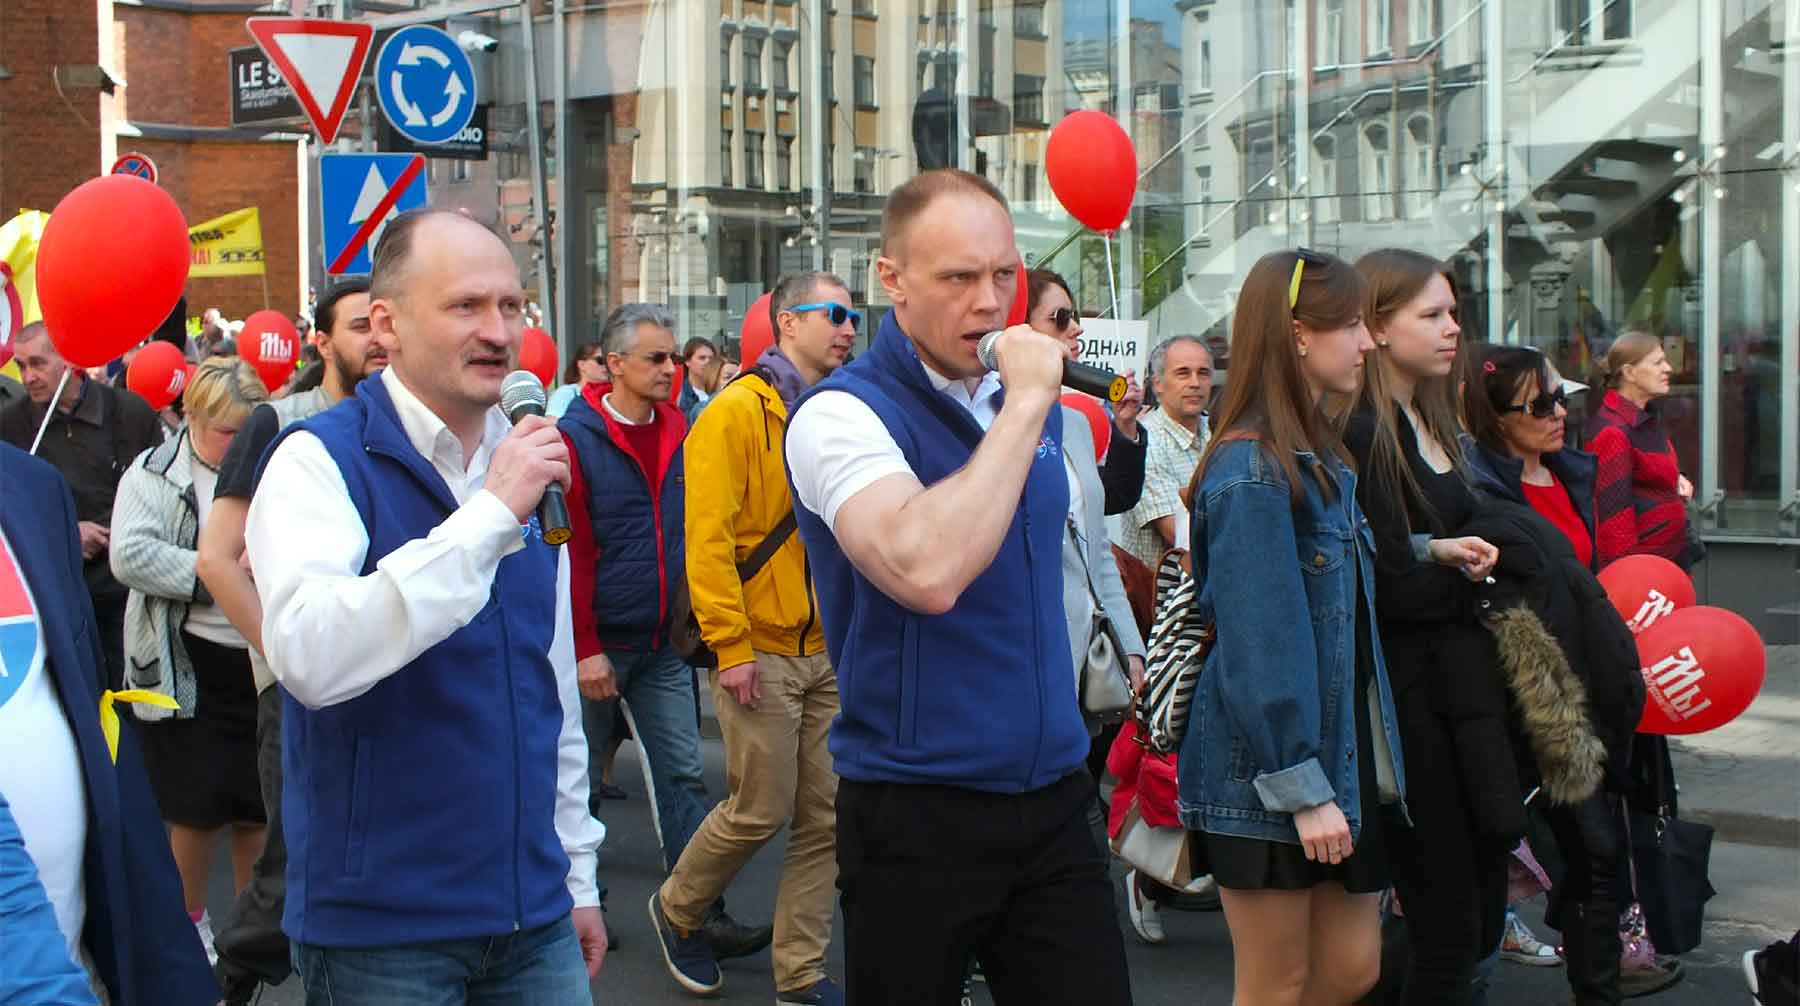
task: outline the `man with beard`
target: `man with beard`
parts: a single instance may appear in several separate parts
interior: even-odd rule
[[[281,827],[281,693],[261,652],[262,607],[250,572],[240,561],[245,551],[245,525],[259,463],[281,428],[333,406],[350,394],[364,376],[387,363],[387,353],[370,332],[368,281],[357,279],[342,281],[323,295],[317,307],[317,339],[323,377],[320,386],[256,408],[221,461],[216,493],[199,541],[197,572],[235,628],[252,644],[251,660],[258,690],[257,737],[259,774],[269,824],[265,847],[254,867],[251,882],[241,890],[232,914],[216,937],[217,977],[227,1004],[248,1003],[260,983],[280,984],[291,971],[288,943],[281,929],[287,855]]]

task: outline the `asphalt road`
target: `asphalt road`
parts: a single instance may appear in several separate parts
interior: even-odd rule
[[[1712,880],[1720,895],[1709,906],[1706,945],[1684,957],[1687,979],[1665,993],[1638,1002],[1732,1006],[1751,1002],[1738,966],[1743,951],[1792,934],[1800,922],[1800,850],[1719,844],[1713,852]],[[661,879],[660,859],[633,745],[625,746],[618,763],[618,781],[631,796],[603,807],[608,836],[600,868],[609,889],[609,922],[623,941],[620,949],[609,955],[594,989],[595,1004],[679,1004],[692,1000],[667,977],[650,925],[645,903]],[[1130,930],[1121,902],[1119,924],[1125,934],[1135,1004],[1145,1006],[1230,1006],[1232,970],[1229,937],[1221,914],[1164,912],[1167,942],[1154,947],[1141,944]],[[1488,997],[1491,1006],[1540,1006],[1570,1001],[1563,968],[1540,968],[1502,963]],[[767,921],[781,864],[781,837],[756,857],[727,894],[731,913],[744,921]],[[725,985],[714,1003],[773,1004],[774,989],[767,954],[724,964]],[[230,909],[229,866],[221,856],[210,901],[215,919]],[[703,741],[709,784],[723,788],[723,753],[720,741]],[[262,996],[268,1006],[287,1006],[304,1002],[295,978]],[[1555,936],[1541,926],[1541,899],[1523,911],[1543,938]],[[830,952],[833,972],[841,975],[841,931]],[[976,985],[975,1003],[992,1003],[985,986]]]

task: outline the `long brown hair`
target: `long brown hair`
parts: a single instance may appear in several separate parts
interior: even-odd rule
[[[1351,265],[1333,256],[1308,251],[1295,304],[1289,305],[1290,288],[1300,253],[1291,250],[1268,253],[1258,260],[1245,278],[1232,321],[1230,376],[1214,422],[1215,432],[1190,485],[1190,498],[1218,446],[1236,440],[1255,440],[1284,472],[1294,506],[1304,499],[1298,451],[1335,455],[1347,464],[1352,462],[1335,429],[1315,403],[1302,371],[1294,331],[1295,321],[1317,331],[1337,330],[1351,324],[1363,313],[1365,280]],[[1334,482],[1321,465],[1310,472],[1328,498],[1334,493]]]
[[[1375,483],[1396,488],[1413,508],[1436,522],[1436,516],[1405,458],[1400,438],[1399,411],[1394,394],[1393,365],[1388,355],[1378,349],[1371,364],[1364,368],[1365,378],[1356,400],[1357,408],[1369,408],[1376,421],[1368,475]],[[1445,262],[1412,250],[1392,248],[1373,251],[1358,259],[1356,269],[1367,280],[1366,322],[1372,334],[1382,330],[1400,309],[1419,296],[1434,277],[1443,276],[1459,304],[1460,296],[1454,275]],[[1461,461],[1456,383],[1459,368],[1448,377],[1417,382],[1412,401],[1425,429],[1444,449],[1455,468]],[[1459,353],[1459,361],[1467,355],[1466,341]]]
[[[1464,386],[1464,414],[1470,434],[1480,443],[1498,454],[1507,455],[1512,453],[1501,430],[1501,422],[1514,397],[1534,377],[1540,393],[1554,390],[1558,383],[1553,378],[1548,361],[1542,353],[1531,347],[1484,345],[1474,348],[1470,356],[1470,374]]]

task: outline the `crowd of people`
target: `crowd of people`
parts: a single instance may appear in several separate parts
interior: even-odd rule
[[[886,201],[876,275],[891,308],[868,334],[845,281],[825,271],[784,275],[768,297],[773,345],[744,361],[703,338],[679,345],[668,307],[625,303],[573,355],[544,416],[499,410],[530,308],[507,245],[467,216],[433,209],[399,214],[382,233],[368,280],[336,283],[313,304],[309,377],[274,392],[215,338],[168,422],[134,395],[64,364],[41,324],[17,334],[23,390],[0,417],[0,924],[0,1002],[242,1004],[297,972],[308,1003],[587,1002],[625,916],[608,917],[601,847],[619,741],[636,741],[663,863],[645,929],[675,988],[702,997],[722,989],[721,960],[768,951],[778,1006],[954,1003],[979,973],[999,1003],[1131,1003],[1124,935],[1161,943],[1163,910],[1223,910],[1241,1004],[1483,1003],[1498,958],[1563,967],[1576,1004],[1614,1004],[1679,982],[1680,960],[1650,945],[1630,863],[1626,810],[1676,803],[1666,742],[1635,731],[1644,695],[1632,639],[1595,579],[1617,557],[1654,553],[1691,568],[1703,551],[1685,524],[1691,490],[1648,404],[1670,389],[1660,345],[1643,331],[1616,340],[1582,435],[1570,430],[1571,383],[1538,351],[1465,339],[1454,274],[1428,255],[1388,248],[1351,262],[1303,248],[1266,254],[1243,278],[1222,397],[1204,339],[1168,338],[1099,423],[1060,402],[1064,362],[1080,353],[1081,315],[1063,277],[1021,267],[1006,199],[981,176],[939,169],[905,182]],[[1177,752],[1155,754],[1103,686],[1140,691],[1156,651],[1157,572],[1180,564],[1213,636]],[[786,829],[778,892],[767,924],[725,899],[752,856]],[[1793,1002],[1792,944],[1745,961],[1760,1002]],[[725,753],[723,789],[705,779],[698,688],[705,673]],[[1183,848],[1177,876],[1121,840],[1136,821]],[[236,902],[216,924],[205,900],[222,839],[230,854]],[[1545,888],[1560,949],[1536,938],[1512,907]],[[567,546],[542,503],[554,486],[567,502]],[[835,915],[843,922],[842,974],[827,966]],[[1123,929],[1108,834],[1125,862]]]

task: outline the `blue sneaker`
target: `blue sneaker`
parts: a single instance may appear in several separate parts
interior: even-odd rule
[[[776,1002],[777,1006],[844,1006],[845,999],[842,991],[834,981],[827,977],[821,979],[808,988],[800,991],[778,992]]]
[[[659,892],[652,894],[647,907],[669,972],[678,985],[695,995],[706,996],[716,993],[722,985],[722,974],[707,942],[698,930],[682,932],[671,923],[662,909]]]

